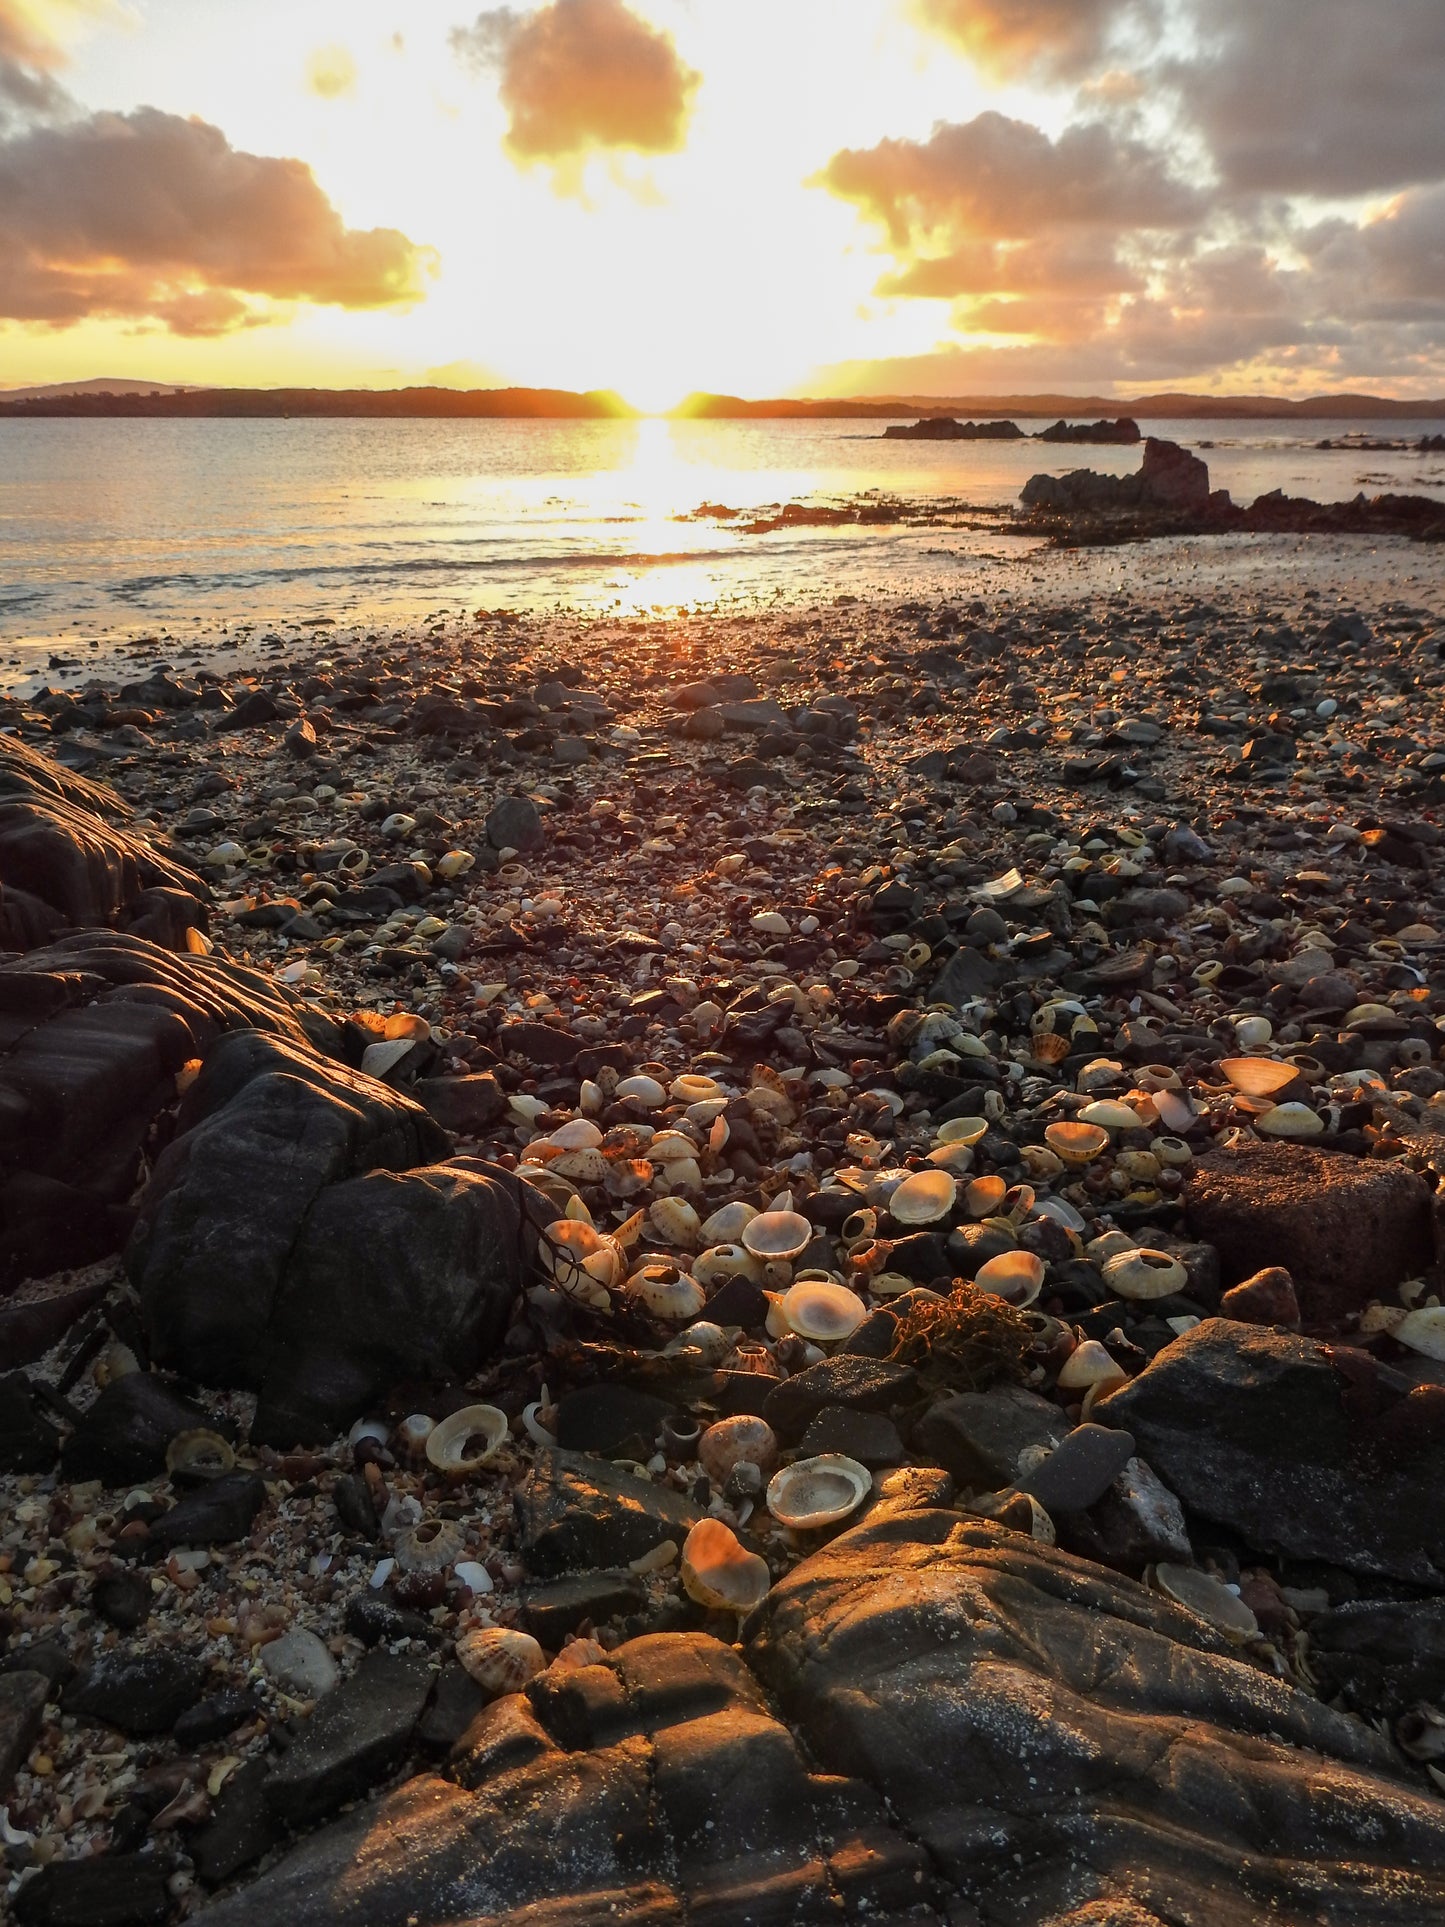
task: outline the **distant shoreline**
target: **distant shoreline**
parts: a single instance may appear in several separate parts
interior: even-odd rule
[[[426,386],[389,390],[200,388],[115,392],[88,385],[58,385],[57,390],[20,392],[8,401],[0,390],[0,421],[54,418],[189,419],[425,419],[637,420],[647,418],[614,392],[516,388],[461,390]],[[1164,392],[1128,398],[1057,394],[990,396],[747,400],[727,395],[696,394],[662,418],[674,420],[909,420],[941,416],[1043,419],[1128,415],[1140,420],[1445,420],[1445,398],[1418,401],[1354,394],[1314,396],[1297,402],[1270,396],[1203,396]]]

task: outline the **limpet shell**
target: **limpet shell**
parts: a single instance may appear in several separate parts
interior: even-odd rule
[[[789,1261],[801,1254],[814,1237],[814,1228],[808,1219],[790,1210],[770,1210],[758,1214],[742,1229],[741,1240],[745,1248],[759,1258]]]
[[[964,1206],[970,1217],[980,1219],[990,1216],[997,1212],[1007,1195],[1008,1185],[1005,1179],[996,1175],[986,1175],[973,1180],[964,1188]]]
[[[610,1306],[609,1288],[620,1282],[624,1262],[614,1242],[596,1231],[590,1223],[578,1218],[561,1218],[546,1226],[540,1247],[542,1259],[560,1289],[579,1302],[599,1310]]]
[[[1321,1135],[1326,1128],[1324,1120],[1305,1103],[1292,1101],[1279,1105],[1275,1105],[1254,1118],[1255,1128],[1269,1136],[1298,1139]]]
[[[218,1478],[231,1471],[236,1463],[234,1450],[227,1440],[213,1430],[197,1428],[178,1433],[168,1443],[165,1456],[167,1471],[171,1474],[198,1480]]]
[[[670,1341],[665,1349],[666,1355],[685,1357],[695,1362],[704,1369],[712,1369],[720,1365],[734,1348],[734,1342],[725,1329],[712,1321],[700,1319],[689,1324]]]
[[[696,1318],[703,1310],[706,1302],[705,1293],[697,1279],[666,1259],[652,1258],[635,1268],[628,1276],[625,1287],[627,1294],[654,1316],[667,1322],[681,1324]]]
[[[459,1662],[472,1680],[495,1697],[518,1691],[544,1669],[546,1663],[542,1648],[532,1636],[511,1627],[482,1627],[464,1634],[457,1642],[456,1651]]]
[[[766,1560],[746,1550],[733,1532],[723,1521],[711,1517],[700,1520],[688,1533],[681,1555],[681,1577],[685,1591],[695,1602],[712,1609],[723,1609],[745,1614],[764,1600],[771,1586],[771,1575]]]
[[[1145,1301],[1171,1295],[1184,1289],[1188,1281],[1187,1267],[1168,1253],[1147,1247],[1118,1253],[1105,1259],[1102,1269],[1105,1286],[1120,1297],[1136,1301]]]
[[[550,1134],[550,1141],[565,1150],[583,1150],[597,1148],[603,1142],[603,1132],[595,1122],[586,1118],[575,1118],[560,1126]]]
[[[1057,1122],[1046,1126],[1045,1137],[1048,1146],[1068,1165],[1081,1166],[1093,1161],[1107,1149],[1110,1141],[1109,1132],[1100,1125],[1080,1122]]]
[[[857,1294],[841,1285],[809,1280],[794,1284],[782,1297],[780,1309],[788,1327],[799,1336],[823,1344],[843,1342],[862,1324],[867,1315],[867,1308]]]
[[[1445,1360],[1445,1306],[1425,1306],[1409,1312],[1392,1331],[1395,1339],[1417,1353],[1438,1360]]]
[[[426,1439],[426,1458],[433,1468],[452,1478],[464,1477],[477,1470],[493,1458],[508,1437],[509,1423],[506,1414],[488,1403],[465,1406],[435,1425]]]
[[[986,1261],[975,1274],[973,1282],[978,1289],[996,1296],[1017,1307],[1028,1305],[1038,1297],[1046,1272],[1046,1264],[1035,1254],[1024,1249],[1002,1253]]]
[[[976,1145],[991,1127],[986,1117],[969,1116],[949,1120],[942,1124],[934,1135],[937,1145],[959,1144],[969,1147]]]
[[[930,1169],[911,1173],[891,1194],[888,1201],[888,1210],[895,1222],[904,1225],[922,1225],[934,1223],[947,1217],[953,1209],[957,1196],[957,1182],[944,1170]]]
[[[1154,1583],[1163,1594],[1220,1630],[1230,1639],[1241,1644],[1258,1634],[1259,1626],[1254,1614],[1235,1593],[1211,1575],[1193,1568],[1162,1562],[1154,1568]]]
[[[826,1454],[797,1461],[776,1473],[767,1487],[766,1502],[769,1511],[780,1524],[795,1530],[816,1530],[839,1522],[857,1509],[871,1493],[873,1479],[865,1467],[843,1454]]]
[[[667,1195],[654,1200],[649,1208],[648,1218],[654,1230],[665,1243],[690,1249],[696,1249],[700,1237],[701,1223],[695,1208],[683,1198],[673,1195]]]
[[[703,1432],[698,1448],[698,1459],[705,1473],[720,1488],[724,1486],[736,1466],[742,1463],[756,1465],[766,1478],[777,1465],[778,1443],[772,1428],[760,1416],[740,1415],[715,1422]]]
[[[756,1283],[761,1283],[764,1274],[762,1262],[742,1246],[734,1242],[709,1246],[692,1264],[692,1274],[705,1288],[721,1284],[731,1277],[741,1275]]]
[[[1061,1389],[1079,1391],[1101,1386],[1116,1387],[1127,1383],[1127,1374],[1099,1340],[1087,1339],[1076,1346],[1059,1370],[1057,1384]]]
[[[1143,1120],[1138,1113],[1127,1104],[1109,1100],[1097,1100],[1085,1106],[1078,1114],[1078,1122],[1084,1125],[1101,1127],[1109,1133],[1139,1129]]]
[[[1256,1056],[1242,1056],[1222,1060],[1218,1068],[1232,1087],[1250,1096],[1268,1097],[1295,1081],[1299,1073],[1296,1065]]]
[[[397,1562],[405,1572],[422,1574],[442,1571],[454,1565],[464,1549],[465,1539],[461,1526],[455,1520],[425,1519],[397,1537],[393,1548]]]
[[[1244,1051],[1254,1052],[1269,1044],[1273,1036],[1273,1024],[1269,1019],[1259,1015],[1247,1014],[1232,1018],[1237,1040]]]
[[[661,1108],[667,1101],[667,1092],[657,1080],[645,1075],[634,1075],[619,1081],[614,1096],[621,1100],[631,1100],[643,1108],[651,1110]]]

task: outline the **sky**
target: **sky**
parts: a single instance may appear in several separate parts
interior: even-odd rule
[[[1418,398],[1445,394],[1445,0],[546,0],[476,10],[458,0],[0,0],[0,387],[103,376],[224,385],[519,385],[616,389],[638,408],[665,409],[694,389],[749,395],[1371,391]]]

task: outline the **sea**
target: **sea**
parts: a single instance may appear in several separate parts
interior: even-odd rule
[[[1039,547],[1008,531],[1004,514],[1031,473],[1087,467],[1123,474],[1139,465],[1139,447],[887,440],[882,421],[736,421],[0,420],[0,669],[13,673],[51,655],[68,666],[127,638],[188,649],[319,628],[370,632],[481,609],[572,609],[625,615],[875,593],[902,585],[941,588]],[[1141,424],[1202,454],[1217,485],[1246,502],[1271,488],[1328,501],[1390,490],[1445,496],[1445,458],[1409,447],[1439,422],[1190,420]],[[865,509],[869,519],[820,524],[797,520],[799,509]],[[1396,447],[1321,449],[1318,442],[1363,434]],[[759,529],[791,505],[793,520]]]

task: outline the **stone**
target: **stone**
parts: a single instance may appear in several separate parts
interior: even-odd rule
[[[340,1682],[340,1669],[326,1645],[314,1631],[302,1626],[292,1626],[278,1638],[264,1645],[260,1655],[261,1665],[268,1678],[284,1692],[301,1699],[320,1698],[334,1690]]]
[[[404,1761],[433,1684],[431,1670],[426,1659],[393,1655],[379,1648],[367,1654],[353,1674],[323,1699],[271,1772],[266,1783],[266,1796],[273,1813],[292,1828],[316,1823],[390,1775]]]
[[[110,1725],[135,1738],[169,1733],[180,1716],[200,1698],[209,1672],[205,1661],[169,1649],[118,1648],[102,1655],[65,1686],[61,1701],[65,1714]]]
[[[1015,1480],[1017,1489],[1030,1495],[1049,1512],[1086,1510],[1103,1497],[1134,1456],[1134,1441],[1128,1433],[1086,1421],[1069,1432],[1041,1463]]]
[[[871,1469],[898,1466],[905,1457],[905,1448],[894,1421],[886,1413],[862,1412],[843,1406],[827,1406],[817,1412],[804,1432],[799,1449],[801,1456],[842,1454]]]
[[[354,1596],[348,1601],[345,1614],[345,1629],[369,1647],[384,1643],[393,1644],[402,1640],[417,1639],[429,1644],[438,1636],[429,1619],[421,1614],[404,1609],[383,1595],[368,1591]]]
[[[986,1393],[961,1392],[934,1404],[914,1428],[913,1445],[916,1456],[927,1455],[948,1470],[961,1486],[993,1492],[1016,1482],[1022,1453],[1030,1446],[1055,1447],[1069,1430],[1069,1422],[1059,1407],[1019,1387],[1001,1387]]]
[[[1323,1152],[1298,1143],[1252,1144],[1211,1152],[1191,1166],[1186,1211],[1193,1234],[1218,1248],[1226,1286],[1238,1284],[1270,1266],[1289,1269],[1304,1324],[1311,1329],[1333,1325],[1434,1263],[1435,1251],[1431,1194],[1421,1178],[1397,1163]]]
[[[449,1756],[492,1696],[468,1675],[459,1662],[445,1664],[437,1676],[431,1698],[416,1729],[415,1742],[418,1752],[434,1759]]]
[[[498,800],[486,817],[485,830],[488,841],[496,849],[510,848],[526,854],[543,846],[546,839],[543,819],[535,804],[529,798],[509,796]]]
[[[1210,506],[1209,468],[1202,459],[1170,441],[1151,436],[1146,438],[1140,474],[1144,502],[1151,506],[1178,510],[1203,511]]]
[[[254,1686],[229,1687],[208,1696],[181,1714],[173,1729],[174,1742],[184,1752],[197,1749],[213,1744],[259,1716],[263,1710],[261,1698]]]
[[[600,1457],[645,1460],[654,1451],[661,1422],[677,1410],[671,1402],[655,1395],[616,1383],[602,1382],[563,1395],[556,1405],[557,1417],[553,1431],[559,1445],[570,1452],[596,1453]]]
[[[61,1267],[88,1263],[121,1247],[133,1221],[131,1213],[57,1181],[22,1172],[0,1188],[0,1239],[0,1276],[18,1277],[52,1268],[58,1255]],[[22,1366],[42,1358],[82,1317],[105,1297],[109,1285],[103,1280],[76,1282],[63,1278],[34,1278],[20,1285],[0,1305],[0,1358]],[[40,1242],[32,1238],[32,1209],[40,1186],[48,1193],[41,1211],[46,1218]],[[9,1236],[19,1221],[25,1224],[23,1240]],[[83,1235],[77,1241],[71,1229],[79,1217]],[[89,1221],[93,1213],[99,1216],[99,1230]]]
[[[916,1375],[910,1367],[865,1357],[841,1354],[822,1360],[774,1386],[764,1405],[763,1415],[782,1441],[790,1443],[798,1439],[814,1416],[827,1405],[842,1405],[858,1411],[883,1411],[905,1400],[916,1384]]]
[[[109,1624],[124,1632],[135,1631],[150,1615],[154,1599],[148,1575],[119,1566],[98,1574],[92,1587],[91,1604],[94,1611]]]
[[[201,1407],[177,1393],[163,1378],[148,1372],[129,1372],[110,1382],[91,1405],[62,1449],[63,1477],[74,1482],[97,1480],[110,1487],[142,1481],[164,1471],[167,1445],[180,1432],[201,1428],[214,1429],[214,1421]]]
[[[251,1440],[284,1448],[329,1441],[399,1379],[460,1378],[475,1370],[502,1338],[525,1271],[529,1223],[547,1209],[516,1177],[472,1159],[464,1165],[431,1164],[449,1148],[444,1133],[421,1107],[376,1081],[264,1037],[237,1035],[214,1047],[182,1106],[179,1133],[155,1165],[128,1255],[156,1358],[207,1383],[254,1388],[260,1395]]]
[[[1391,1600],[1352,1600],[1314,1617],[1309,1624],[1311,1665],[1364,1717],[1393,1719],[1421,1701],[1438,1706],[1445,1702],[1445,1599]]]
[[[60,1432],[45,1413],[24,1373],[16,1370],[0,1377],[0,1473],[41,1473],[50,1471],[60,1455]]]
[[[1445,1905],[1445,1810],[1406,1778],[1387,1739],[1250,1664],[1202,1619],[1136,1583],[987,1523],[932,1509],[867,1522],[834,1540],[779,1581],[747,1626],[747,1659],[822,1771],[861,1774],[899,1816],[952,1893],[992,1923],[1129,1920],[1129,1905],[1151,1919],[1248,1927],[1265,1918],[1295,1927],[1428,1920]]]
[[[1298,1331],[1301,1321],[1299,1303],[1291,1274],[1283,1266],[1269,1266],[1224,1293],[1220,1301],[1220,1315],[1237,1322],[1282,1327]]]
[[[1283,1332],[1211,1318],[1165,1347],[1133,1381],[1094,1406],[1095,1421],[1129,1430],[1143,1456],[1192,1514],[1228,1527],[1259,1552],[1323,1561],[1360,1573],[1402,1580],[1432,1591],[1445,1591],[1445,1387],[1418,1385],[1366,1355]]]
[[[597,1627],[615,1618],[640,1610],[647,1602],[647,1589],[641,1578],[627,1570],[604,1570],[523,1589],[521,1599],[522,1624],[542,1645],[551,1650],[559,1650],[567,1636],[587,1622]]]
[[[18,1670],[0,1675],[0,1800],[7,1793],[16,1773],[25,1762],[41,1731],[45,1706],[51,1694],[51,1682],[43,1672]]]
[[[1194,1556],[1181,1504],[1146,1463],[1134,1456],[1099,1500],[1087,1512],[1059,1512],[1053,1517],[1059,1545],[1099,1564],[1134,1573],[1159,1560],[1192,1566]]]
[[[625,1566],[671,1539],[680,1548],[689,1530],[703,1515],[700,1509],[670,1488],[619,1470],[606,1462],[583,1454],[542,1450],[515,1496],[519,1553],[530,1572],[546,1579],[581,1570]]]
[[[187,1848],[199,1880],[205,1887],[216,1888],[267,1853],[284,1838],[285,1828],[273,1811],[265,1791],[272,1766],[268,1757],[249,1759],[226,1780],[213,1803],[211,1818],[188,1834]]]
[[[912,1910],[937,1918],[944,1895],[923,1849],[891,1823],[879,1795],[858,1779],[816,1774],[730,1647],[700,1634],[658,1634],[630,1640],[595,1664],[498,1700],[481,1711],[456,1750],[449,1781],[425,1773],[301,1844],[249,1888],[225,1897],[202,1916],[208,1927],[396,1927],[485,1922],[580,1927],[614,1919],[634,1927],[666,1927],[679,1922],[800,1927],[827,1919],[901,1920]]]
[[[505,1116],[508,1106],[507,1096],[491,1073],[484,1072],[457,1077],[419,1079],[413,1088],[413,1094],[442,1128],[453,1135],[476,1136],[487,1131]]]
[[[566,1031],[540,1022],[519,1021],[503,1025],[497,1032],[496,1047],[500,1052],[520,1056],[532,1064],[555,1069],[570,1069],[576,1064],[580,1049],[580,1040]]]
[[[146,1549],[161,1552],[180,1546],[198,1547],[233,1543],[246,1537],[267,1500],[266,1484],[258,1474],[239,1470],[220,1476],[182,1496],[174,1507],[151,1525]]]
[[[163,1865],[151,1856],[109,1853],[91,1858],[54,1861],[21,1888],[15,1900],[15,1919],[20,1927],[159,1927],[173,1917],[174,1908]]]

